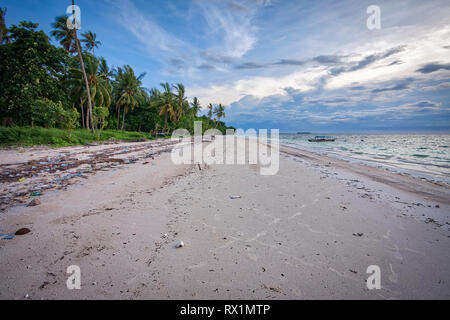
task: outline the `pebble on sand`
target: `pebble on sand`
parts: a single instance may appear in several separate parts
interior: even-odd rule
[[[30,207],[33,206],[37,206],[41,204],[41,203],[38,199],[34,199],[26,206]]]
[[[30,231],[31,233],[31,230],[27,228],[23,228],[18,230],[15,232],[15,235],[24,235],[29,233]]]

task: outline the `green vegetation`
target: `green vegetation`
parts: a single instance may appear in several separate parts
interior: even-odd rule
[[[223,104],[209,104],[207,108],[207,116],[199,116],[202,107],[198,98],[194,98],[191,103],[187,100],[185,86],[180,83],[174,84],[162,83],[160,88],[147,89],[142,86],[142,80],[147,73],[137,74],[130,65],[114,68],[109,67],[105,58],[95,56],[95,49],[101,45],[95,33],[88,31],[82,34],[83,38],[79,41],[76,30],[67,29],[67,16],[55,17],[50,34],[59,43],[59,47],[54,46],[47,35],[38,28],[38,24],[25,21],[7,28],[5,22],[6,9],[0,9],[0,144],[21,144],[25,145],[46,144],[61,146],[107,140],[113,138],[120,140],[132,140],[155,137],[162,134],[168,135],[178,128],[184,128],[193,133],[194,121],[202,121],[204,130],[215,128],[223,132],[228,128],[222,120],[226,116]]]
[[[60,147],[74,145],[82,145],[95,142],[108,140],[129,141],[143,141],[153,139],[153,138],[149,133],[114,130],[104,130],[93,135],[88,130],[82,129],[76,129],[71,131],[70,141],[66,130],[54,128],[30,127],[0,127],[0,141],[2,141],[1,147],[14,146],[48,145],[54,147]]]

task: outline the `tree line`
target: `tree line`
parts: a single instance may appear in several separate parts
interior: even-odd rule
[[[157,88],[148,89],[143,87],[142,80],[147,73],[137,74],[130,65],[113,68],[109,66],[105,58],[96,55],[95,51],[101,44],[95,33],[90,31],[83,33],[79,40],[76,29],[70,30],[67,26],[67,15],[55,17],[50,35],[61,46],[54,46],[45,32],[38,29],[38,24],[25,21],[7,28],[5,21],[6,9],[0,9],[0,120],[2,126],[39,126],[49,128],[59,127],[69,130],[80,127],[91,131],[111,129],[167,134],[178,128],[185,128],[192,132],[194,121],[202,121],[204,130],[216,128],[223,132],[227,127],[221,120],[225,118],[225,107],[221,104],[207,104],[206,115],[199,116],[202,107],[198,98],[194,97],[191,103],[187,100],[184,84],[180,83],[175,84],[163,83]]]

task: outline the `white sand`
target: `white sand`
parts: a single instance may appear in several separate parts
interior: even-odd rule
[[[23,227],[31,228],[32,233],[9,240],[0,240],[0,299],[22,299],[28,294],[30,299],[312,299],[345,299],[450,298],[450,211],[448,187],[429,183],[376,168],[370,168],[283,147],[279,173],[275,176],[261,176],[256,165],[215,165],[199,170],[197,166],[174,166],[168,153],[163,153],[153,159],[143,158],[147,151],[121,154],[122,158],[133,157],[138,161],[128,164],[120,164],[87,174],[88,179],[75,178],[78,182],[57,190],[49,189],[40,198],[42,205],[30,207],[14,202],[0,214],[0,233],[12,233]],[[18,154],[14,151],[0,151],[0,164],[23,162],[50,152],[38,148]],[[68,290],[66,286],[66,268],[70,265],[80,265],[82,274],[82,290]],[[370,265],[380,265],[382,289],[369,291],[366,286],[366,268]],[[63,149],[70,154],[84,152],[84,147]],[[122,147],[129,144],[91,147],[95,150]],[[173,248],[181,239],[187,245],[180,249]],[[19,182],[4,182],[5,187],[14,188]],[[30,188],[38,177],[27,179]],[[241,199],[230,200],[231,195],[241,195]]]

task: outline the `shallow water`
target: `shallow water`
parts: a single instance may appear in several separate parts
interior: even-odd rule
[[[436,181],[444,182],[450,185],[450,134],[342,134],[330,135],[337,140],[333,142],[312,143],[307,140],[317,135],[299,134],[280,134],[280,143],[309,151],[328,155],[352,161],[362,162],[366,164],[384,167],[397,171],[410,174],[414,176]]]

